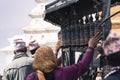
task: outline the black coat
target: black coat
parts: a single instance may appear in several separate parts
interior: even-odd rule
[[[105,79],[102,80],[120,80],[120,70],[112,74]]]

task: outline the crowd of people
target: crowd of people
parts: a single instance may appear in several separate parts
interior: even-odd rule
[[[76,80],[88,70],[93,57],[94,52],[94,48],[95,48],[99,41],[102,37],[102,33],[101,32],[97,32],[93,37],[89,39],[88,44],[88,48],[87,48],[85,53],[81,60],[78,63],[63,67],[58,65],[61,63],[61,55],[58,59],[56,56],[58,53],[59,49],[62,44],[62,41],[60,40],[59,39],[55,46],[55,50],[50,47],[46,45],[39,45],[38,42],[34,41],[30,42],[28,47],[27,47],[25,42],[23,40],[19,39],[15,41],[14,54],[15,55],[12,62],[4,69],[2,80]],[[120,80],[120,36],[119,34],[112,31],[111,31],[106,39],[103,43],[103,47],[104,53],[106,60],[107,64],[111,66],[112,68],[112,70],[102,79],[105,80]],[[27,55],[27,49],[31,50],[30,51],[33,56],[31,57]]]

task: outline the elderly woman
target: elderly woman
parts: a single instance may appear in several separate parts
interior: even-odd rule
[[[90,39],[88,43],[88,47],[85,54],[84,55],[81,61],[76,64],[71,65],[69,66],[63,67],[57,66],[57,61],[54,55],[53,51],[50,47],[43,45],[45,46],[41,46],[40,49],[39,47],[35,53],[33,64],[33,69],[37,71],[35,72],[34,72],[28,75],[27,80],[76,80],[89,69],[89,66],[93,56],[94,50],[94,48],[98,42],[101,38],[101,33],[98,32],[95,36]]]
[[[105,76],[103,80],[120,80],[120,34],[116,33],[112,31],[111,31],[104,43],[103,46],[104,51],[106,58],[107,64],[112,67],[112,70]]]

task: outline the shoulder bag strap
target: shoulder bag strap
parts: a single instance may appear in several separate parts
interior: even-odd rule
[[[34,80],[38,80],[38,77],[36,72],[34,72]]]

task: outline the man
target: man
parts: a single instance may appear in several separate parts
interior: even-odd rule
[[[55,45],[54,52],[55,55],[57,59],[58,65],[61,65],[62,61],[61,63],[62,60],[61,53],[59,53],[59,51],[60,47],[62,46],[62,42],[61,39],[58,39],[58,40]],[[29,45],[30,46],[28,46],[33,58],[34,58],[35,51],[40,47],[40,46],[36,40],[34,40],[30,42]],[[59,56],[57,55],[59,54]]]
[[[34,55],[35,52],[40,46],[36,40],[32,41],[29,43],[29,49],[32,55]]]
[[[3,76],[2,80],[26,80],[27,75],[31,73],[32,71],[33,73],[32,64],[33,58],[28,57],[27,53],[26,55],[27,49],[26,44],[22,39],[19,39],[15,40],[14,54],[15,54],[13,61],[6,67],[8,68],[5,68],[3,75]]]
[[[107,74],[106,75],[103,80],[120,80],[120,34],[116,32],[111,31],[108,36],[103,45],[103,47],[106,59],[108,65],[112,67],[110,72]]]

